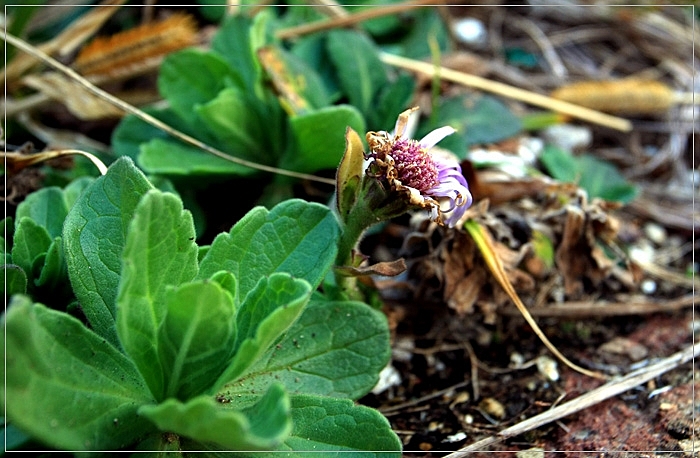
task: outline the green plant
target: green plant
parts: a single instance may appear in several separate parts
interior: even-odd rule
[[[385,317],[361,302],[335,300],[316,290],[336,257],[340,229],[336,218],[327,207],[296,199],[283,202],[270,210],[256,206],[227,233],[220,234],[209,247],[197,247],[192,217],[175,194],[158,191],[127,157],[114,162],[105,176],[86,183],[67,213],[60,234],[69,278],[86,322],[22,294],[14,295],[4,317],[3,350],[8,357],[3,372],[8,384],[2,398],[10,423],[50,447],[72,450],[245,451],[259,450],[330,451],[369,450],[398,452],[401,443],[378,411],[351,402],[371,390],[389,357],[388,329]],[[60,214],[34,225],[56,229]],[[31,252],[44,250],[45,240]],[[26,239],[29,246],[39,239]]]
[[[636,187],[628,182],[624,178],[613,165],[590,154],[575,156],[557,147],[547,146],[541,155],[540,160],[547,171],[553,178],[565,182],[575,183],[587,192],[590,198],[598,197],[610,201],[618,201],[626,204],[634,200],[638,192]]]
[[[396,112],[404,108],[412,96],[414,85],[412,78],[405,76],[393,80],[379,59],[377,47],[360,32],[337,31],[304,39],[288,50],[273,36],[281,22],[271,14],[258,14],[253,20],[242,15],[226,19],[212,40],[210,50],[188,49],[171,54],[162,64],[158,79],[158,89],[170,107],[147,110],[174,128],[192,136],[236,158],[304,173],[336,169],[344,150],[344,132],[347,125],[362,133],[368,124],[387,129]],[[251,176],[256,170],[211,155],[171,138],[165,133],[132,116],[127,116],[115,130],[112,141],[115,153],[131,157],[146,173],[184,178],[189,186],[197,186],[191,178],[205,176],[214,177]],[[320,73],[323,66],[333,68],[332,75]]]

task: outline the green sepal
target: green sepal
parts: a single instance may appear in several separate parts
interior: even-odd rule
[[[336,174],[336,206],[341,220],[346,221],[348,215],[355,204],[359,193],[359,185],[362,178],[364,159],[364,147],[361,138],[353,128],[347,127],[345,137],[346,147]]]

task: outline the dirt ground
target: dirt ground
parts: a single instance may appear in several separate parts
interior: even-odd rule
[[[614,377],[643,368],[694,344],[698,326],[694,315],[698,212],[694,205],[699,183],[694,152],[697,107],[671,104],[624,114],[633,123],[631,133],[570,119],[590,139],[576,147],[612,163],[641,193],[626,207],[578,197],[575,189],[560,187],[553,190],[541,181],[495,176],[466,160],[461,164],[475,198],[472,216],[489,230],[510,282],[545,334],[562,354],[580,366]],[[422,218],[399,218],[367,237],[360,249],[375,262],[405,258],[410,269],[401,277],[374,279],[392,328],[392,362],[380,389],[359,401],[382,411],[403,442],[406,457],[437,457],[446,455],[595,389],[604,382],[565,367],[542,343],[501,288],[466,232],[435,227]],[[679,92],[693,92],[698,11],[676,5],[607,6],[603,3],[572,2],[565,7],[509,6],[485,1],[476,7],[440,6],[443,19],[453,25],[466,18],[477,20],[486,35],[485,42],[463,42],[453,35],[454,53],[442,56],[443,66],[543,94],[574,81],[652,77]],[[695,420],[700,410],[696,397],[698,366],[693,360],[632,389],[540,427],[502,441],[473,456],[564,457],[647,457],[672,452],[689,457],[700,445]],[[79,122],[54,106],[42,108],[58,131],[86,134],[106,143],[115,124]],[[10,209],[42,181],[35,169],[28,169],[4,183]],[[549,232],[554,244],[555,266],[544,266],[531,251],[533,230]],[[524,140],[541,136],[535,129],[505,140],[477,147],[516,156]],[[545,65],[534,68],[516,65],[503,54],[506,48],[543,56]],[[430,107],[431,79],[420,76],[416,104]],[[327,202],[330,191],[304,188],[299,196]],[[439,89],[446,95],[472,89],[443,81]],[[506,100],[515,113],[527,112],[527,104]],[[617,100],[630,101],[635,94],[605,94]],[[248,208],[232,208],[227,215],[243,214]],[[228,219],[214,229],[231,227]],[[632,260],[631,251],[643,254]]]

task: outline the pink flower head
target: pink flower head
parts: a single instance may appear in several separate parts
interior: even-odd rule
[[[378,178],[386,178],[392,189],[408,195],[410,204],[429,209],[432,221],[454,227],[472,203],[472,196],[468,189],[468,185],[456,160],[431,154],[429,150],[447,136],[455,132],[452,127],[446,126],[434,130],[418,141],[407,137],[407,127],[410,116],[418,107],[404,111],[398,117],[394,133],[380,132],[368,132],[366,137],[370,149],[368,157],[371,161],[367,172]]]

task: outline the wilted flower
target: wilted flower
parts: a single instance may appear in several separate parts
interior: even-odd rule
[[[452,127],[446,126],[434,130],[419,141],[408,138],[407,129],[410,115],[418,109],[412,108],[400,114],[393,133],[381,132],[368,132],[366,137],[370,150],[367,156],[370,161],[367,173],[381,180],[386,179],[391,189],[406,195],[410,204],[429,209],[431,214],[431,220],[452,227],[460,220],[472,202],[472,196],[468,189],[468,185],[456,160],[432,154],[429,150],[447,136],[455,132]]]

